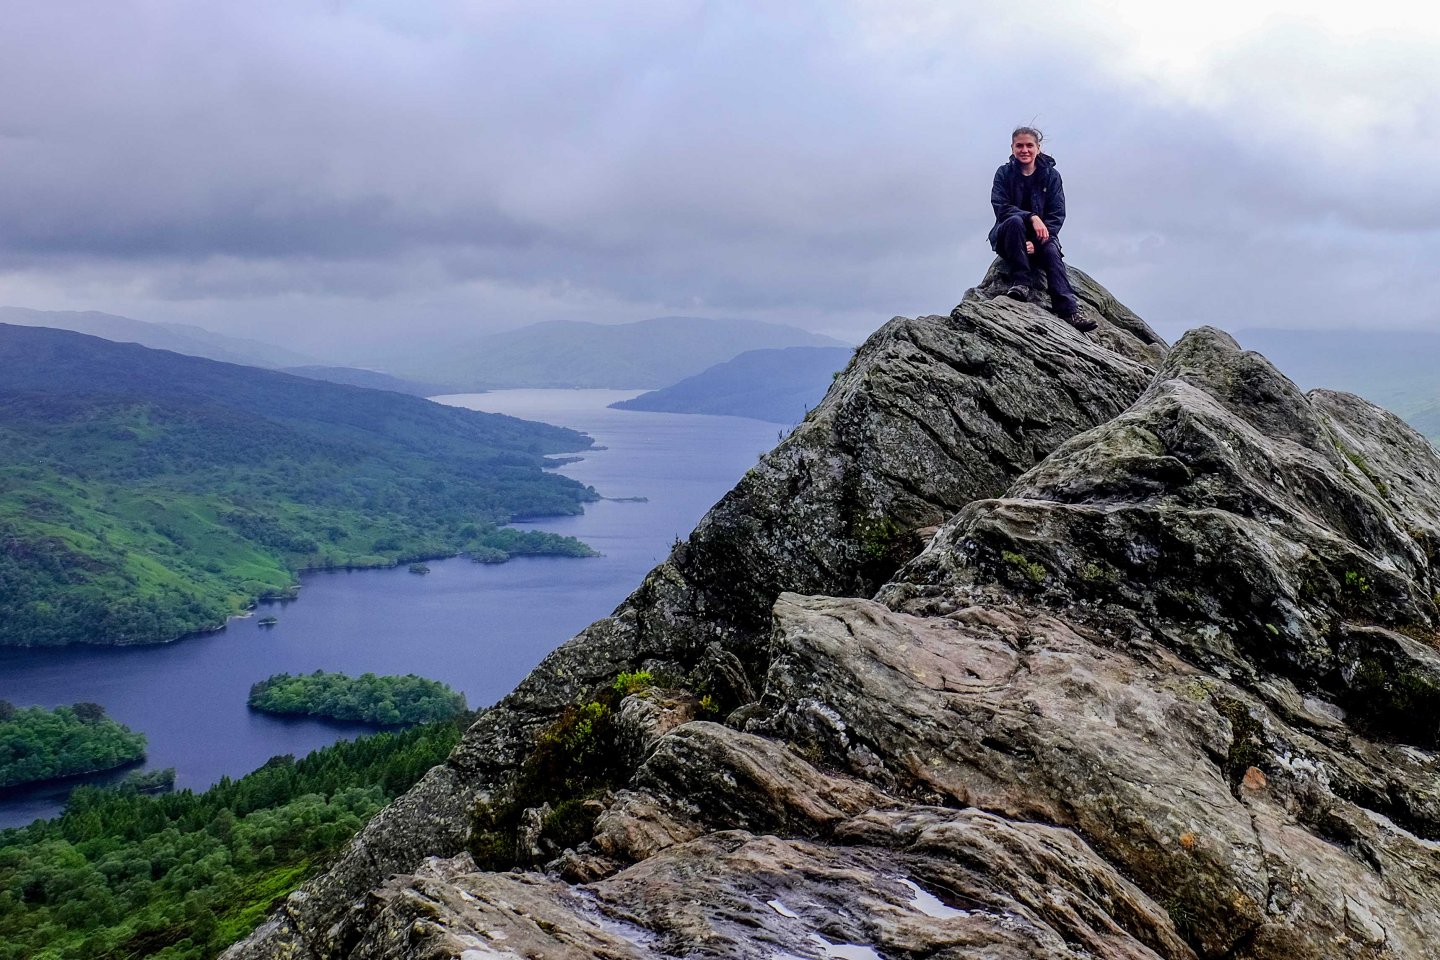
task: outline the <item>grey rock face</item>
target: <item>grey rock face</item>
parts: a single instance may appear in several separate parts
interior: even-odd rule
[[[968,294],[951,319],[894,320],[864,347],[814,416],[746,478],[621,608],[557,651],[503,704],[480,720],[453,757],[361,835],[338,867],[297,895],[231,957],[752,957],[1233,958],[1239,960],[1432,957],[1440,940],[1440,573],[1440,455],[1386,412],[1342,393],[1302,393],[1267,363],[1214,329],[1195,330],[1167,354],[1134,316],[1073,270],[1086,309],[1103,324],[1088,340],[1035,306]],[[640,667],[705,690],[649,689],[616,701],[610,779],[584,787],[597,815],[564,853],[544,837],[544,796],[522,794],[561,708],[595,696],[621,671]],[[512,805],[519,870],[494,873],[461,850],[477,800],[486,810]]]
[[[1440,935],[1436,735],[1440,712],[1436,619],[1436,499],[1440,492],[1440,456],[1395,417],[1354,397],[1325,393],[1305,396],[1257,355],[1244,353],[1224,333],[1202,328],[1174,348],[1144,396],[1125,414],[1068,442],[998,498],[970,504],[879,595],[891,607],[929,620],[1005,616],[1025,622],[1025,657],[1056,656],[1055,622],[1069,630],[1064,652],[1084,659],[1035,692],[1036,667],[1017,672],[1024,682],[994,705],[966,698],[985,721],[974,736],[959,738],[961,788],[973,791],[974,766],[1001,794],[979,805],[1037,804],[1033,815],[1076,826],[1110,859],[1150,879],[1149,891],[1181,896],[1189,938],[1207,953],[1249,956],[1329,956],[1341,943],[1394,956],[1423,956]],[[1089,688],[1056,716],[1055,695],[1079,685]],[[1193,838],[1182,856],[1167,856],[1184,831]]]
[[[581,701],[621,672],[649,665],[704,677],[728,710],[751,696],[767,665],[771,604],[783,590],[866,597],[923,544],[915,532],[936,526],[968,502],[998,493],[1069,437],[1116,416],[1148,385],[1164,342],[1087,278],[1087,301],[1110,312],[1106,343],[1126,345],[1122,353],[1098,344],[1035,307],[968,294],[950,317],[895,318],[864,343],[819,407],[728,494],[618,609],[554,652],[502,704],[479,719],[449,761],[362,833],[332,870],[290,899],[272,924],[231,952],[231,956],[337,955],[349,935],[341,915],[351,900],[395,872],[412,868],[427,856],[455,854],[462,848],[476,799],[488,803],[505,792],[541,730],[564,706]]]
[[[970,810],[917,806],[888,810],[875,808],[883,798],[863,784],[827,775],[794,756],[772,769],[774,744],[715,724],[695,724],[695,730],[670,736],[694,741],[675,750],[698,750],[703,757],[694,771],[720,774],[761,759],[749,788],[763,797],[778,789],[795,805],[782,816],[794,833],[826,836],[826,841],[774,835],[781,822],[772,819],[766,834],[693,823],[692,834],[648,851],[637,863],[597,882],[571,886],[535,873],[499,874],[477,871],[467,856],[428,863],[413,875],[394,878],[357,909],[369,917],[353,957],[695,957],[738,958],[873,956],[1116,958],[1193,957],[1163,912],[1067,831]],[[684,798],[663,791],[650,796],[651,804],[687,806]],[[702,802],[687,804],[699,816],[729,815]],[[652,810],[655,806],[631,803],[630,810]]]
[[[1066,267],[1068,275],[1076,295],[1079,316],[1095,321],[1099,328],[1088,335],[1108,349],[1150,366],[1157,365],[1165,356],[1166,346],[1143,321],[1085,273],[1073,267]],[[1002,298],[1010,282],[1001,273],[1001,261],[997,258],[991,265],[978,287],[967,293],[966,299],[997,300]],[[1048,293],[1040,292],[1033,310],[1050,312]]]

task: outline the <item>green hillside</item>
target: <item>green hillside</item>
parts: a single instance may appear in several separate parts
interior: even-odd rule
[[[260,597],[292,589],[298,569],[381,565],[472,550],[489,561],[521,553],[587,554],[574,539],[495,527],[514,518],[577,513],[595,492],[544,468],[544,455],[589,447],[589,438],[572,430],[439,405],[423,399],[335,384],[123,344],[60,330],[0,325],[0,645],[160,642],[222,623]]]
[[[453,386],[424,383],[391,376],[377,371],[351,367],[315,365],[284,367],[282,372],[304,377],[349,385],[408,394],[413,396],[428,397],[457,392]]]

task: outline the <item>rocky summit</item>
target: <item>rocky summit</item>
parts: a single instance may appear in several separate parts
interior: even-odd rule
[[[858,350],[821,405],[725,497],[618,609],[552,653],[513,693],[480,717],[446,764],[373,820],[332,868],[297,892],[227,958],[246,958],[1075,958],[1427,958],[1440,954],[1440,454],[1394,416],[1352,395],[1299,390],[1267,362],[1213,328],[1194,330],[1172,348],[1091,279],[1072,269],[1083,312],[1101,326],[1081,335],[1039,306],[995,297],[992,274],[947,317],[894,318]]]

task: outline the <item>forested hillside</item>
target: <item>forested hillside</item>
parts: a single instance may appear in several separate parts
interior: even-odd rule
[[[544,469],[546,454],[589,447],[589,438],[574,431],[441,405],[418,398],[313,380],[108,341],[66,331],[0,324],[0,627],[0,645],[158,642],[219,624],[258,598],[292,589],[298,569],[380,565],[474,549],[487,559],[522,553],[587,553],[578,540],[495,528],[513,518],[576,513],[595,495],[591,489]]]
[[[18,830],[0,830],[0,960],[162,956],[174,960],[208,958],[253,927],[273,903],[327,863],[350,836],[382,806],[446,757],[466,723],[466,717],[336,744],[301,759],[282,755],[237,781],[226,778],[207,792],[146,796],[131,788],[79,788],[62,816]]]
[[[396,377],[373,370],[350,367],[318,365],[305,365],[282,368],[284,372],[308,378],[349,385],[408,394],[413,396],[427,397],[457,392],[452,386],[421,382]]]

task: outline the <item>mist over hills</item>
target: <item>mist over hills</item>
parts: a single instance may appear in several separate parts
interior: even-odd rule
[[[416,345],[409,353],[367,357],[350,366],[335,365],[270,343],[218,334],[194,325],[150,322],[96,311],[50,311],[0,306],[0,323],[69,330],[114,341],[241,365],[281,370],[309,378],[421,396],[479,390],[513,388],[663,388],[749,350],[847,346],[841,341],[785,325],[748,320],[663,317],[625,324],[602,324],[579,321],[553,321],[481,336],[463,343],[431,342]]]
[[[0,323],[70,330],[118,342],[133,342],[148,347],[230,363],[269,368],[317,364],[316,358],[269,343],[219,334],[194,325],[150,322],[96,311],[50,311],[0,306]]]
[[[408,357],[381,359],[369,363],[401,375],[423,380],[453,383],[465,389],[514,388],[661,388],[749,350],[801,346],[844,347],[843,341],[783,325],[748,320],[663,317],[626,324],[601,324],[577,321],[553,321],[480,337],[468,343],[416,352]]]
[[[1237,332],[1236,339],[1245,347],[1268,356],[1303,388],[1322,387],[1354,392],[1397,413],[1433,440],[1440,438],[1440,332],[1392,330],[1375,331],[1254,329]]]
[[[315,365],[283,367],[281,371],[297,376],[372,389],[390,391],[420,397],[427,397],[456,392],[453,387],[431,383],[425,383],[392,376],[378,371],[355,367]]]
[[[799,422],[823,397],[837,374],[849,362],[853,350],[843,347],[795,347],[748,351],[669,386],[609,405],[618,409],[737,416],[791,425]]]

